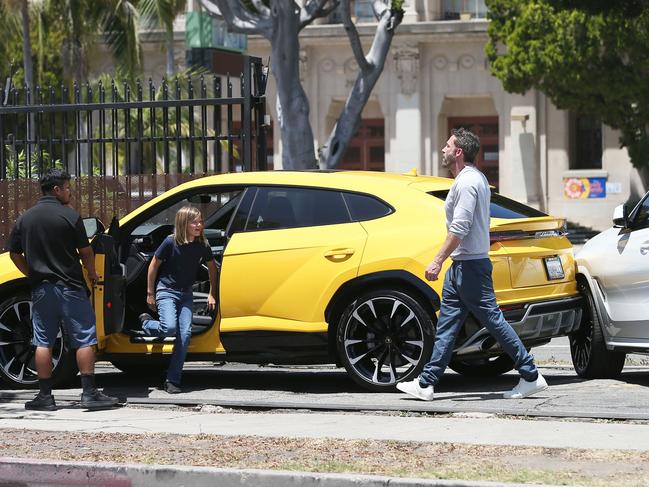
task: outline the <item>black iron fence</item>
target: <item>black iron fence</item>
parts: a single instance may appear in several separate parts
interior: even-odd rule
[[[171,173],[200,173],[258,169],[265,170],[265,136],[264,131],[266,70],[259,58],[246,57],[243,71],[238,78],[238,92],[235,97],[233,77],[206,76],[190,77],[155,86],[152,80],[145,84],[139,82],[133,87],[110,80],[81,84],[75,83],[70,91],[66,86],[29,89],[0,89],[0,99],[4,102],[0,109],[0,179],[30,177],[40,173],[47,167],[59,165],[75,176]]]
[[[40,195],[36,178],[50,167],[61,167],[73,175],[73,188],[77,194],[75,205],[82,215],[96,215],[109,220],[114,215],[118,216],[183,181],[206,174],[267,169],[265,122],[265,91],[267,71],[259,58],[244,56],[243,73],[230,76],[194,75],[155,85],[152,80],[132,86],[105,78],[94,83],[74,84],[69,90],[66,86],[29,89],[0,88],[0,237],[0,245],[5,241],[11,225],[20,212],[34,203]]]

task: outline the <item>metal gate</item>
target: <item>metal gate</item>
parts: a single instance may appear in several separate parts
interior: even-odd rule
[[[150,78],[146,84],[137,81],[134,86],[108,79],[94,83],[74,84],[69,90],[66,86],[29,89],[0,88],[0,241],[2,245],[16,217],[40,197],[38,178],[47,168],[61,167],[73,175],[73,205],[84,216],[97,216],[108,222],[114,216],[120,216],[162,192],[184,181],[207,174],[266,169],[265,98],[267,70],[259,58],[244,56],[243,72],[236,76],[193,75],[156,86]]]

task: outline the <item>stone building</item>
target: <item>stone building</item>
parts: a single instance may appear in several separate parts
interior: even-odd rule
[[[619,149],[618,134],[589,115],[558,110],[542,93],[533,90],[523,95],[506,93],[497,79],[491,75],[484,50],[487,39],[486,7],[483,0],[406,0],[406,14],[394,38],[391,52],[385,68],[364,111],[361,127],[344,159],[343,168],[403,172],[416,168],[420,174],[446,175],[440,164],[440,150],[453,127],[467,126],[483,138],[479,164],[492,184],[503,194],[553,214],[565,216],[571,221],[598,229],[609,227],[614,206],[644,194],[644,188],[636,171],[632,168],[626,149]],[[301,35],[300,75],[310,102],[310,117],[314,135],[314,149],[324,143],[347,97],[356,74],[357,67],[343,27],[333,15],[304,29]],[[375,29],[368,0],[356,0],[353,10],[364,45],[369,48]],[[270,56],[270,45],[262,37],[248,36],[247,53],[266,59]],[[145,56],[152,72],[164,71],[164,52],[158,47]],[[176,22],[179,62],[183,56],[183,40],[192,38],[188,22]],[[274,168],[281,167],[281,143],[276,128],[272,143]],[[275,87],[271,76],[267,90],[269,110],[273,119],[275,111]],[[187,17],[207,15],[195,2],[189,2]],[[155,36],[151,35],[151,46],[156,44]]]

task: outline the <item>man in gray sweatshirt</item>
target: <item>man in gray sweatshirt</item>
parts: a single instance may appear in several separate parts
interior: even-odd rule
[[[431,359],[417,379],[396,384],[398,389],[417,398],[429,401],[433,399],[434,390],[450,361],[457,336],[469,312],[488,330],[514,362],[516,368],[521,376],[519,383],[510,391],[504,393],[505,398],[517,399],[526,397],[547,388],[547,383],[537,369],[532,358],[518,336],[505,319],[496,302],[492,279],[492,265],[488,255],[490,244],[489,234],[490,218],[490,189],[486,178],[473,164],[480,147],[479,138],[468,130],[459,129],[453,131],[443,150],[442,165],[450,170],[455,180],[445,200],[445,207],[448,235],[443,245],[425,272],[426,279],[430,281],[438,280],[443,262],[450,256],[453,262],[446,274],[442,294],[442,299],[434,346]]]

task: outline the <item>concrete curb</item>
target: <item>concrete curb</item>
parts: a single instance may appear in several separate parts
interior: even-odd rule
[[[246,469],[245,470],[205,467],[167,466],[155,465],[54,461],[0,457],[0,487],[64,487],[75,486],[98,487],[138,487],[142,486],[171,487],[255,487],[433,487],[549,487],[538,484],[512,484],[491,482],[456,480],[433,480],[350,474],[330,474]]]

